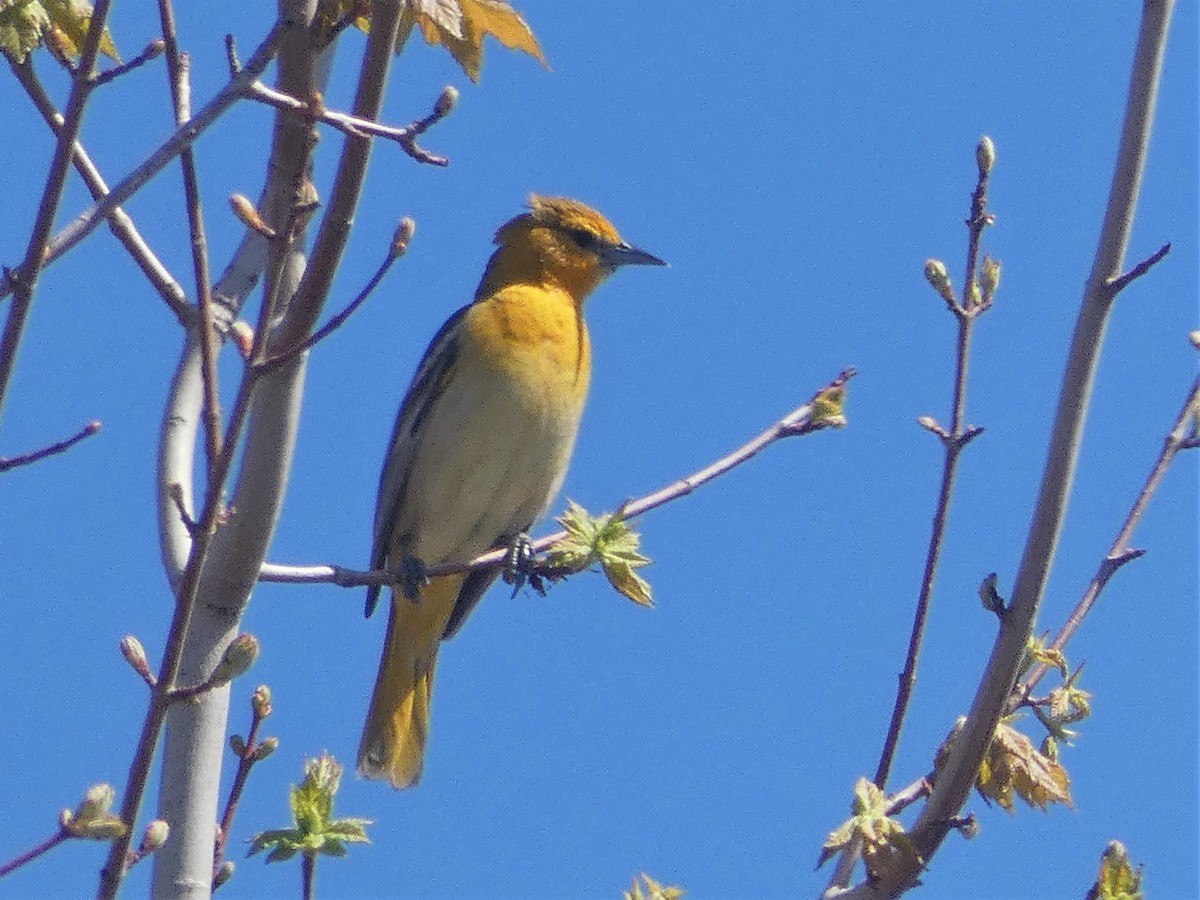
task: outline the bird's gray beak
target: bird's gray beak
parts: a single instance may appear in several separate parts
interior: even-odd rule
[[[602,256],[606,263],[614,269],[626,265],[645,265],[668,266],[669,264],[661,259],[645,251],[626,243],[608,245],[603,249]]]

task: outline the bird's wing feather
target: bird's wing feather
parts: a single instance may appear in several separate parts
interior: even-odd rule
[[[439,386],[453,366],[459,347],[459,327],[470,305],[461,308],[444,323],[427,348],[398,413],[381,474],[375,516],[370,566],[372,570],[382,569],[388,562],[388,548],[394,524],[405,495],[416,448],[415,435],[440,394]],[[374,584],[368,588],[366,615],[371,616],[377,604],[381,588]]]

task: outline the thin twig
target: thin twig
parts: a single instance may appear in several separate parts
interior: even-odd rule
[[[376,271],[352,301],[323,326],[299,344],[287,350],[279,352],[256,364],[256,368],[259,374],[264,374],[282,365],[300,354],[305,352],[337,330],[365,301],[377,287],[391,267],[405,251],[413,230],[412,220],[406,218],[401,224],[385,258]],[[407,231],[408,236],[401,244],[400,237],[403,231]]]
[[[708,466],[640,498],[622,504],[622,519],[632,519],[688,495],[700,487],[747,461],[772,444],[784,438],[808,434],[843,424],[844,420],[814,415],[815,401],[798,408],[740,447]],[[259,581],[290,583],[330,583],[345,587],[393,584],[396,572],[385,570],[365,572],[337,566],[289,566],[265,564],[259,574]],[[510,551],[505,548],[484,553],[465,563],[451,563],[429,566],[425,573],[431,577],[503,565]],[[530,552],[542,553],[568,535],[564,529],[530,542]],[[855,371],[848,368],[815,396],[814,401],[828,392],[842,390]]]
[[[126,62],[98,74],[94,80],[94,86],[100,86],[106,84],[138,68],[162,54],[167,45],[161,38],[150,42],[142,52]]]
[[[258,737],[262,724],[270,710],[269,699],[265,707],[261,707],[257,701],[252,702],[252,718],[250,728],[241,753],[237,753],[239,762],[219,826],[215,848],[213,870],[215,891],[217,873],[221,866],[236,812],[251,770],[260,759]]]
[[[66,828],[60,827],[56,833],[30,850],[5,863],[0,865],[0,877],[3,877],[43,855],[72,836]]]
[[[875,882],[844,892],[845,896],[896,896],[913,886],[950,831],[972,789],[979,767],[1012,692],[1031,635],[1057,546],[1077,464],[1085,419],[1114,295],[1104,285],[1120,272],[1131,232],[1151,130],[1173,0],[1146,0],[1143,8],[1114,174],[1094,263],[1085,288],[1067,362],[1041,486],[1008,608],[963,728],[948,755],[930,797],[909,832],[918,853],[902,860]]]
[[[1140,262],[1127,272],[1114,279],[1109,280],[1107,287],[1113,296],[1117,295],[1133,282],[1146,274],[1171,251],[1171,245],[1168,241],[1153,254]]]
[[[358,137],[378,137],[397,142],[411,158],[419,162],[445,167],[450,163],[446,157],[433,154],[420,147],[416,141],[421,135],[447,115],[453,107],[452,103],[437,103],[429,115],[402,127],[387,126],[371,120],[325,108],[318,96],[306,102],[269,87],[260,81],[255,81],[249,87],[249,98],[281,110],[294,112],[327,124],[349,136]]]
[[[315,853],[306,852],[301,855],[302,879],[302,894],[303,900],[312,900],[315,896],[315,871],[316,857]]]
[[[107,219],[111,231],[120,242],[179,321],[186,322],[192,314],[185,293],[166,267],[150,248],[122,207],[115,207]],[[40,81],[32,64],[32,57],[28,57],[24,63],[17,65],[10,62],[11,68],[51,130],[57,135],[61,127],[62,117]],[[109,193],[108,186],[80,142],[76,140],[73,159],[75,167],[93,199],[99,201]]]
[[[1073,636],[1097,601],[1108,581],[1123,565],[1141,556],[1142,552],[1129,547],[1129,542],[1144,513],[1179,451],[1185,448],[1200,406],[1200,377],[1193,382],[1188,395],[1140,491],[1108,551],[1079,602],[1050,644],[1048,650],[1061,650]],[[1033,667],[1014,691],[1008,706],[1009,711],[1026,700],[1049,669],[1048,664],[1042,663]]]
[[[93,77],[102,39],[106,30],[112,0],[96,0],[77,70],[74,74],[70,93],[35,221],[18,274],[7,271],[5,280],[15,288],[14,295],[0,340],[0,413],[2,411],[39,276],[47,258],[46,244],[61,203],[85,108],[93,86]]]
[[[206,475],[211,478],[213,462],[220,453],[221,426],[219,388],[217,369],[218,341],[214,323],[207,240],[193,148],[189,146],[183,149],[179,157],[183,183],[198,307],[204,395],[203,416],[206,458]],[[173,6],[170,0],[158,0],[159,14],[166,54],[167,73],[177,128],[186,125],[191,117],[190,58],[179,49]]]
[[[79,442],[99,432],[102,424],[98,421],[91,421],[70,438],[33,452],[14,457],[0,457],[0,472],[4,472],[18,467],[34,463],[53,455],[63,453]]]
[[[944,451],[942,478],[904,668],[898,679],[897,693],[888,729],[874,779],[879,789],[885,789],[916,681],[918,663],[932,598],[936,575],[947,527],[949,510],[960,456],[967,445],[981,431],[975,425],[965,429],[965,410],[972,330],[977,318],[987,307],[972,303],[982,232],[992,220],[987,210],[987,191],[991,167],[980,165],[967,224],[968,240],[965,275],[961,299],[952,307],[958,327],[950,432],[940,429]],[[990,149],[990,139],[984,138],[979,147],[986,141]]]
[[[288,20],[278,20],[245,67],[197,114],[184,126],[178,129],[134,171],[111,190],[103,199],[77,217],[45,244],[41,265],[50,264],[77,245],[127,201],[219,119],[230,106],[246,96],[247,85],[256,79],[271,61],[285,32],[293,25]],[[0,278],[0,299],[12,293],[24,274],[23,268]],[[112,0],[104,0],[105,7]]]

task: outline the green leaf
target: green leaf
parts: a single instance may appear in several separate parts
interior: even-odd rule
[[[855,786],[851,808],[852,817],[841,824],[827,837],[818,859],[818,869],[832,857],[858,843],[864,863],[873,878],[878,877],[901,857],[919,859],[916,848],[901,823],[888,815],[889,798],[870,780],[860,777]]]
[[[1135,869],[1130,862],[1126,849],[1119,841],[1111,841],[1103,853],[1098,878],[1087,894],[1087,900],[1142,900],[1143,894],[1141,887],[1142,873],[1141,867]]]
[[[35,0],[0,0],[0,50],[15,64],[22,64],[29,52],[40,46],[44,32],[51,27],[51,21],[43,5]]]
[[[271,848],[265,862],[285,861],[298,853],[341,857],[347,854],[346,843],[369,843],[365,826],[372,824],[371,820],[360,818],[332,819],[333,801],[340,784],[343,768],[329,753],[323,752],[320,757],[306,761],[304,782],[291,788],[290,802],[295,827],[262,832],[252,838],[249,856]]]
[[[618,513],[592,516],[582,506],[569,500],[567,511],[557,520],[567,532],[567,536],[551,547],[546,558],[550,566],[578,573],[598,563],[610,583],[618,592],[637,603],[648,607],[653,605],[651,586],[635,571],[652,561],[640,552],[640,537]]]
[[[42,0],[58,38],[57,46],[70,58],[77,60],[80,56],[90,26],[93,9],[92,5],[84,0]],[[101,53],[119,63],[120,57],[107,28],[101,38],[100,49]]]

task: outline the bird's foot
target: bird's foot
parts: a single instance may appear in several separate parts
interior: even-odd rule
[[[409,556],[404,558],[394,572],[396,586],[406,598],[415,603],[419,602],[420,589],[429,582],[425,562],[414,556]]]
[[[501,574],[504,581],[513,586],[513,596],[516,596],[520,589],[528,583],[536,592],[545,594],[541,576],[536,573],[535,555],[532,549],[532,541],[527,533],[519,533],[510,540]]]

